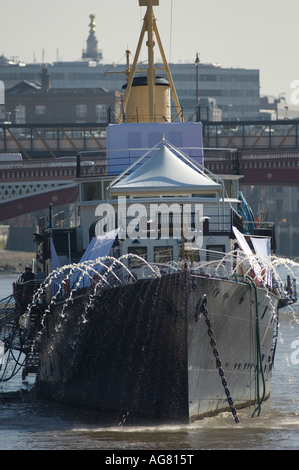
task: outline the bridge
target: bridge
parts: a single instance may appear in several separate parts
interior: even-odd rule
[[[209,170],[216,174],[228,174],[235,173],[243,176],[240,184],[247,185],[274,185],[279,184],[285,186],[291,186],[298,185],[299,177],[299,148],[297,149],[291,149],[250,151],[242,150],[237,152],[237,156],[230,152],[223,152],[219,154],[207,151],[205,153],[205,164]]]
[[[106,128],[108,124],[100,124],[96,123],[90,124],[80,124],[76,123],[66,124],[0,124],[0,153],[8,153],[21,152],[24,160],[39,159],[43,158],[54,159],[64,156],[73,156],[82,151],[105,151],[106,143]]]
[[[92,124],[55,124],[34,125],[26,124],[0,124],[0,221],[48,207],[50,203],[54,205],[60,205],[74,202],[78,196],[78,188],[74,181],[76,177],[93,177],[106,174],[105,148],[106,144],[106,125]],[[243,175],[242,184],[297,185],[299,180],[299,120],[282,120],[280,121],[253,121],[203,122],[203,129],[206,165],[213,173],[224,174],[233,173]],[[14,162],[1,162],[1,153],[14,153],[21,152],[23,160]]]
[[[73,157],[54,159],[45,159],[26,160],[10,162],[0,162],[0,221],[15,217],[24,214],[33,212],[47,207],[51,204],[55,206],[73,203],[77,200],[78,194],[78,187],[74,182],[75,177],[93,177],[106,174],[106,166],[105,157],[95,155],[92,157],[80,158],[80,167],[78,167],[79,158]]]
[[[299,141],[299,120],[294,120],[285,119],[273,121],[236,121],[214,122],[203,122],[204,147],[223,148],[236,148],[240,150],[272,150],[293,149],[298,147]]]
[[[0,153],[21,152],[24,160],[39,158],[55,158],[63,156],[71,156],[83,151],[105,151],[106,143],[106,128],[109,123],[96,123],[84,124],[80,123],[60,124],[10,124],[0,123]],[[299,148],[299,120],[284,119],[273,121],[241,121],[203,122],[203,146],[209,148],[232,148],[249,151],[266,150],[286,150]]]

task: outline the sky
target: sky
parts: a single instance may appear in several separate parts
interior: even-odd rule
[[[299,86],[299,0],[251,0],[246,2],[238,0],[160,0],[160,6],[153,7],[168,62],[194,62],[198,51],[202,63],[217,63],[224,67],[236,67],[260,70],[261,95],[273,95],[277,97],[282,94],[290,101],[294,95],[294,88]],[[80,59],[89,33],[89,14],[96,14],[96,34],[99,48],[103,53],[103,62],[108,64],[124,62],[125,49],[129,48],[134,55],[145,11],[144,7],[139,7],[139,0],[10,0],[1,4],[0,53],[9,59],[13,57],[17,60],[32,63],[33,61],[50,63],[58,60],[70,61]],[[142,50],[141,60],[146,60],[146,51]],[[157,52],[156,59],[161,56]]]

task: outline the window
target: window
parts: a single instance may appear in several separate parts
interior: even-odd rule
[[[222,258],[223,257],[222,253],[225,253],[225,245],[206,245],[207,255],[206,253],[207,259],[207,261],[213,260],[217,260]]]
[[[5,104],[5,89],[4,82],[2,81],[0,81],[0,105]]]
[[[129,253],[134,254],[141,257],[146,260],[147,258],[147,247],[129,247],[128,252]],[[130,268],[134,267],[138,267],[142,265],[142,260],[140,260],[137,258],[129,258],[129,266]]]
[[[5,121],[5,106],[1,106],[0,104],[0,121]]]
[[[182,132],[170,132],[169,137],[169,141],[175,146],[181,148],[179,147],[183,147],[183,136]]]
[[[278,211],[282,211],[283,209],[283,200],[277,200],[276,203],[276,210]]]
[[[140,148],[142,147],[141,140],[141,136],[140,132],[129,132],[128,135],[128,145],[129,149],[136,148]]]
[[[173,260],[173,247],[169,246],[161,246],[157,247],[154,247],[154,261],[157,263],[166,263]]]
[[[98,200],[102,199],[101,188],[101,183],[95,183],[84,183],[82,186],[82,191],[81,193],[82,201],[89,201]]]
[[[189,249],[189,250],[185,248],[183,252],[183,250],[182,244],[180,247],[180,258],[186,260],[187,260],[190,262],[196,262],[200,261],[199,250],[193,249]]]
[[[96,122],[101,123],[105,123],[108,121],[107,116],[107,109],[106,105],[96,105]]]
[[[87,106],[85,105],[76,105],[76,119],[81,120],[86,120],[87,110]]]
[[[25,106],[21,104],[19,104],[15,109],[15,115],[16,123],[25,123]]]
[[[46,113],[46,106],[44,105],[36,105],[35,108],[35,114],[38,115],[45,115]]]
[[[148,147],[151,148],[153,147],[161,141],[161,132],[157,133],[150,133],[148,137]]]

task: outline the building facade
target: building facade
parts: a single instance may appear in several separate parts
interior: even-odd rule
[[[5,115],[7,121],[18,124],[27,123],[37,124],[56,123],[84,123],[88,122],[99,123],[105,123],[113,121],[114,115],[119,115],[121,103],[121,94],[116,91],[108,91],[102,88],[54,88],[50,87],[50,77],[47,68],[43,68],[39,82],[29,82],[25,80],[21,81],[6,91],[5,96],[5,112],[1,114]]]
[[[195,64],[186,64],[169,64],[183,112],[185,120],[195,120],[197,97],[202,105],[202,120],[208,115],[206,102],[213,103],[213,107],[222,111],[216,115],[224,120],[247,120],[259,118],[260,102],[260,85],[259,70],[253,70],[230,68],[224,68],[214,65],[200,64],[198,68],[198,81]],[[51,85],[51,89],[92,89],[101,88],[108,91],[121,93],[126,80],[125,69],[125,64],[103,64],[97,61],[88,60],[73,62],[57,62],[47,65]],[[21,81],[34,82],[39,82],[44,64],[23,64],[7,62],[3,57],[0,61],[0,78],[4,83],[6,91],[13,87]],[[157,70],[160,76],[166,77],[164,70]],[[161,64],[157,64],[157,69],[161,68]]]
[[[247,120],[259,118],[260,104],[260,80],[259,69],[224,68],[217,64],[201,64],[197,54],[194,63],[170,63],[169,65],[183,112],[185,121],[202,119],[203,120]],[[12,88],[23,81],[32,83],[39,82],[43,70],[47,65],[48,75],[48,80],[51,84],[51,94],[55,88],[56,97],[60,92],[58,90],[66,89],[70,90],[81,89],[82,93],[88,94],[87,90],[103,89],[108,91],[121,93],[126,79],[126,64],[102,64],[102,51],[98,49],[98,42],[96,36],[95,14],[90,14],[89,33],[86,42],[86,48],[82,52],[82,60],[73,62],[66,62],[58,61],[51,64],[27,64],[6,59],[2,54],[0,58],[0,79],[4,84],[9,96],[13,94]],[[156,64],[157,75],[167,78],[162,64]],[[3,116],[4,108],[0,105],[0,121],[4,120]],[[198,113],[198,103],[202,112]],[[67,99],[71,99],[70,93]],[[63,114],[59,109],[59,115]],[[77,91],[77,96],[81,93]],[[174,114],[173,119],[177,118]]]
[[[265,214],[267,220],[275,223],[277,252],[281,255],[299,260],[299,186],[267,185],[242,185],[242,191],[247,201],[249,202],[253,212],[259,216],[262,221]]]

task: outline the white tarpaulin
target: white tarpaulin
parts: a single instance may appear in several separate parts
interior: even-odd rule
[[[99,275],[103,267],[102,263],[97,263],[96,260],[100,258],[103,258],[109,255],[112,246],[118,234],[119,228],[106,233],[103,235],[93,237],[91,241],[80,260],[79,264],[85,262],[91,261],[95,261],[95,263],[91,263],[92,269],[83,266],[79,268],[72,272],[69,278],[70,282],[70,289],[78,289],[84,287],[90,286],[92,283],[92,278],[98,273]]]
[[[260,238],[250,237],[251,239],[251,241],[255,250],[255,252],[267,260],[271,253],[270,239],[268,238]]]
[[[50,243],[51,261],[51,272],[57,269],[61,268],[61,264],[58,257],[53,241],[52,237],[50,237]]]
[[[271,261],[270,254],[271,256],[271,248],[270,239],[268,238],[264,238],[250,237],[256,254],[260,255],[261,259],[261,263],[265,272],[263,273],[263,277],[265,281],[266,281],[268,285],[272,285],[271,274],[271,269],[270,265]]]
[[[163,137],[174,146],[178,148],[198,163],[203,165],[202,123],[198,122],[160,122],[142,123],[131,123],[109,124],[106,129],[107,135],[107,174],[115,176],[120,174],[141,157],[146,151],[151,149],[159,143]]]
[[[236,227],[233,227],[233,231],[236,237],[238,243],[240,247],[244,252],[247,255],[253,255],[253,253],[244,236],[241,232],[240,233]]]
[[[239,232],[237,228],[233,226],[233,231],[236,237],[238,243],[243,252],[248,256],[248,260],[255,274],[260,282],[262,279],[262,272],[261,268],[254,255],[243,234]]]
[[[108,256],[112,246],[120,229],[117,229],[100,236],[93,237],[93,238],[85,251],[80,261],[80,263],[88,261],[95,261],[95,263],[92,266],[93,270],[88,270],[88,268],[83,267],[77,268],[75,264],[70,267],[69,283],[70,290],[90,286],[92,283],[92,279],[93,275],[101,272],[103,265],[96,262],[97,258],[102,258]],[[58,290],[60,284],[62,285],[61,290],[63,294],[65,288],[63,282],[67,277],[65,272],[53,278],[51,289],[51,292],[53,296]],[[52,271],[61,267],[53,242],[51,237],[50,241],[51,251],[51,269]]]
[[[96,258],[104,257],[108,255],[117,235],[118,235],[119,229],[116,229],[99,236],[93,237],[90,243],[82,257],[80,263],[84,261],[93,260],[98,259]]]
[[[61,264],[56,251],[52,237],[50,235],[50,245],[51,263],[50,265],[51,273],[61,268]],[[51,278],[51,295],[53,296],[56,294],[60,284],[63,280],[63,275],[59,274],[57,274]]]

